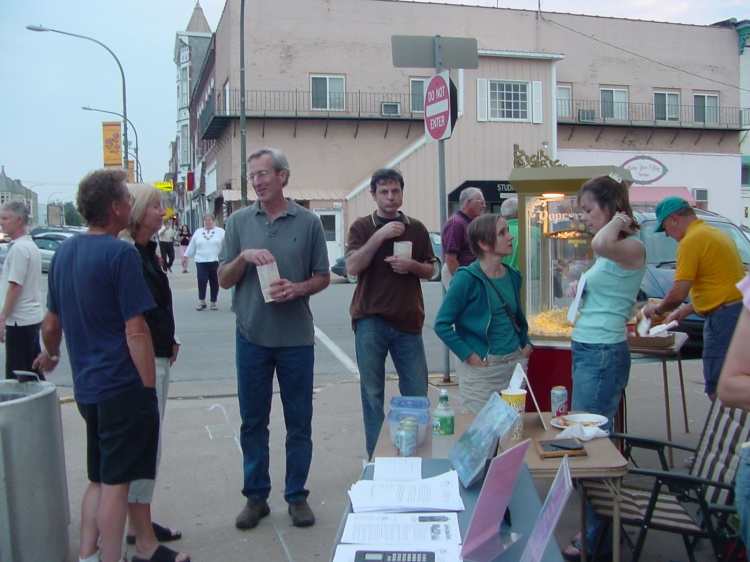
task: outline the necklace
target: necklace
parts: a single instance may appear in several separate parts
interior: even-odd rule
[[[207,230],[203,229],[202,234],[203,238],[208,241],[209,240],[214,236],[215,232],[215,231],[216,230],[212,229],[209,231],[205,231]]]

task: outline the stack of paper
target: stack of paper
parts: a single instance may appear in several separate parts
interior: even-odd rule
[[[461,511],[465,509],[459,490],[458,477],[456,471],[449,472],[427,479],[408,481],[382,481],[362,480],[355,483],[348,491],[354,513],[369,512],[409,512],[432,511]]]
[[[388,481],[397,481],[420,480],[421,476],[422,459],[419,457],[376,457],[374,465],[374,473],[373,480]]]
[[[461,543],[460,529],[456,512],[432,512],[426,513],[395,514],[391,513],[356,513],[348,515],[341,542],[353,544],[403,547],[418,545],[435,547],[448,544],[457,545]]]

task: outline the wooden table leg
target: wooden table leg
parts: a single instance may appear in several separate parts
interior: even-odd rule
[[[580,562],[587,562],[587,542],[586,537],[587,535],[586,520],[587,500],[585,487],[584,487],[582,482],[579,482],[581,501],[581,516],[580,514],[581,522],[581,553]]]
[[[687,410],[685,390],[684,384],[683,371],[681,360],[681,356],[678,355],[677,360],[679,376],[681,391],[683,412],[685,433],[689,433],[689,427]]]
[[[670,443],[672,441],[671,418],[670,404],[668,384],[667,368],[666,361],[662,361],[663,382],[665,401],[666,422],[667,430],[667,439]],[[668,452],[670,468],[674,466],[673,453],[671,446]]]
[[[616,478],[612,480],[612,486],[614,491],[613,514],[613,519],[612,523],[613,527],[612,532],[612,562],[620,562],[620,547],[621,521],[620,502],[621,478]]]

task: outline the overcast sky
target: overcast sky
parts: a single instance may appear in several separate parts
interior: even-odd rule
[[[118,56],[124,68],[127,82],[128,116],[138,130],[140,157],[145,181],[161,180],[167,170],[170,141],[175,138],[176,104],[175,66],[173,60],[175,33],[186,27],[194,6],[194,0],[131,0],[127,3],[108,0],[0,0],[0,161],[9,177],[20,180],[40,194],[40,203],[46,203],[48,198],[73,199],[76,182],[85,173],[102,165],[101,122],[116,117],[80,110],[81,105],[122,112],[120,75],[115,62],[105,50],[92,43],[51,33],[35,33],[24,29],[27,24],[37,24],[94,37],[107,44]],[[703,24],[708,24],[731,17],[750,18],[747,0],[542,0],[542,10]],[[538,0],[475,0],[452,3],[535,9]],[[200,0],[209,24],[215,31],[225,0]]]

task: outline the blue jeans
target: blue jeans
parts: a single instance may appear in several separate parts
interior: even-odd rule
[[[286,429],[286,457],[285,500],[291,503],[306,498],[309,492],[305,488],[312,456],[312,444],[311,433],[314,353],[313,346],[279,347],[261,347],[250,342],[237,331],[236,336],[236,356],[239,406],[242,421],[240,439],[243,456],[244,482],[242,492],[248,499],[263,500],[268,498],[271,488],[269,469],[269,420],[271,408],[274,370],[278,379]]]
[[[740,460],[735,482],[735,506],[740,519],[740,533],[743,543],[747,546],[750,542],[750,447],[740,449]]]
[[[627,341],[615,344],[590,344],[572,341],[573,386],[571,410],[604,415],[609,421],[602,429],[611,430],[621,397],[628,381],[631,362]],[[585,546],[590,553],[595,545],[596,538],[602,528],[603,522],[587,502],[586,508],[587,532]]]
[[[705,394],[715,394],[719,377],[742,307],[742,302],[738,302],[728,306],[722,307],[705,317],[703,329],[703,351],[702,356],[705,386]]]
[[[427,396],[427,368],[424,347],[421,334],[408,333],[397,330],[379,316],[369,316],[355,321],[355,339],[356,355],[360,378],[361,394],[367,454],[372,457],[384,419],[385,360],[389,351],[399,377],[399,390],[402,396]]]

